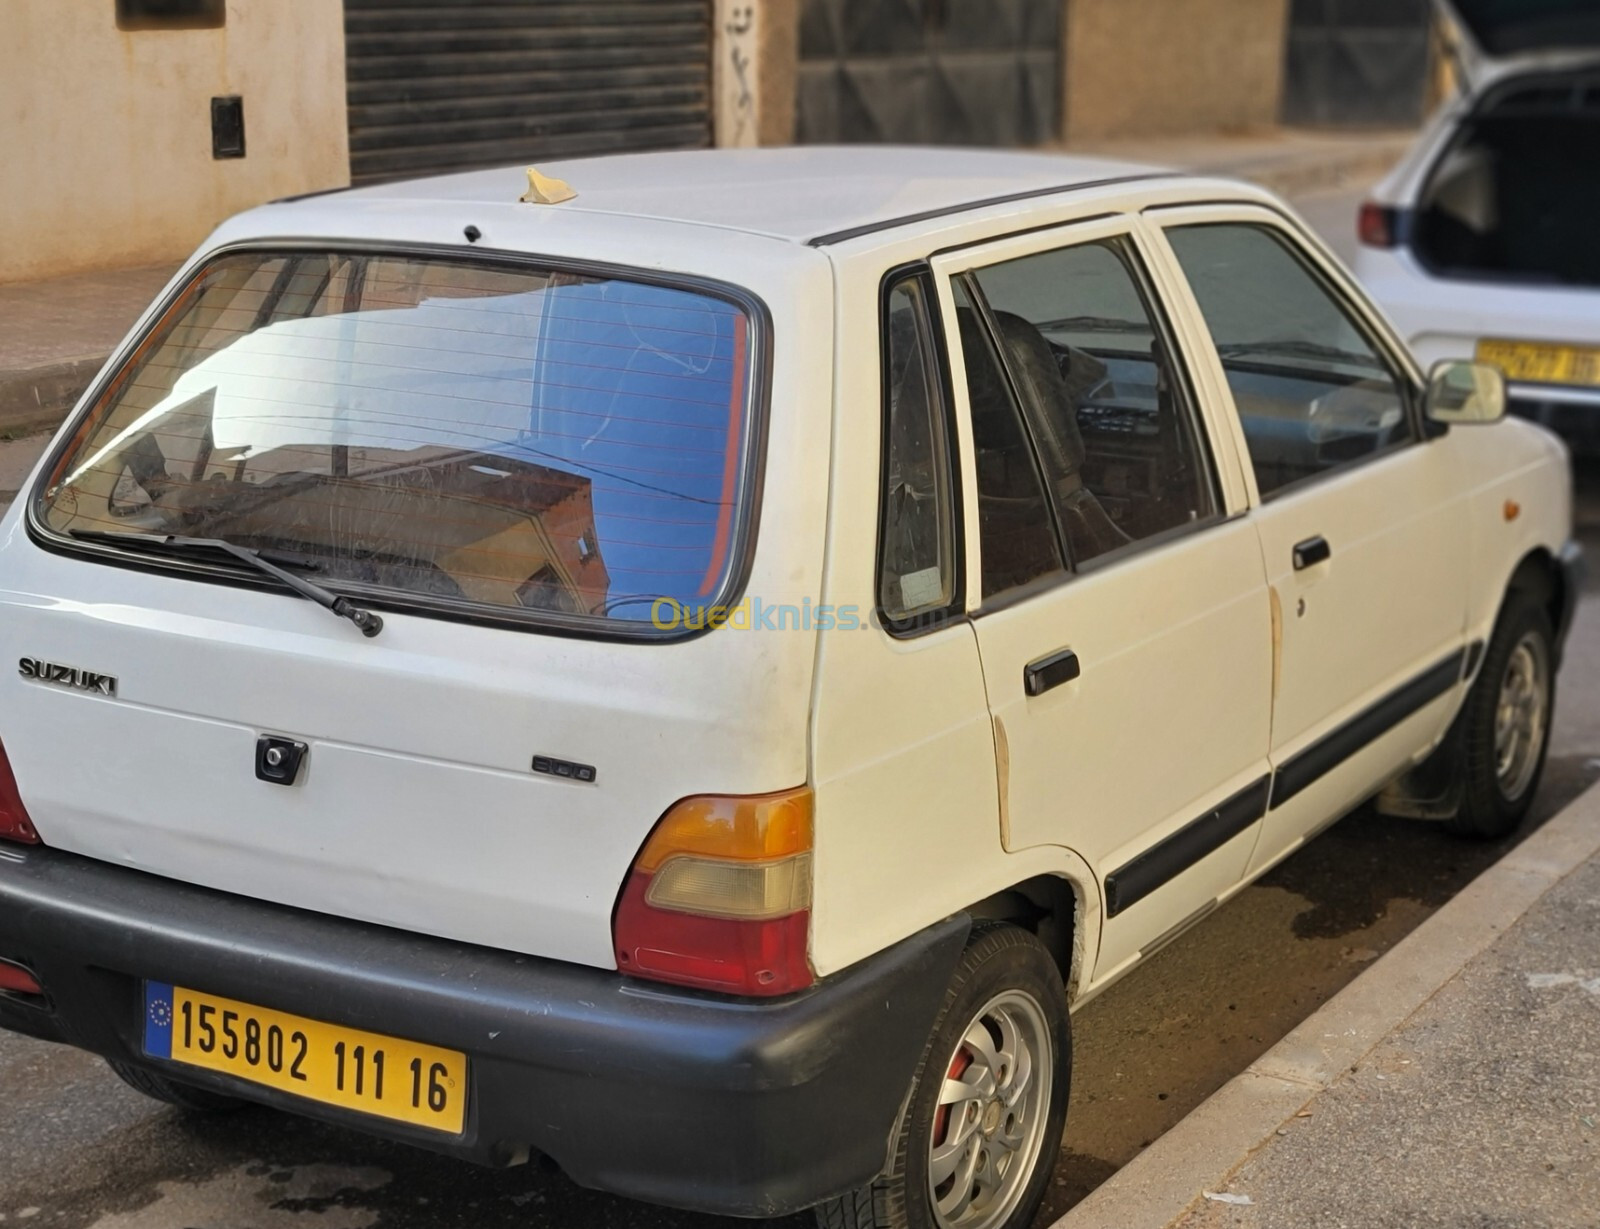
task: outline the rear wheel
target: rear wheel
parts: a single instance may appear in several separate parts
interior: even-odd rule
[[[190,1111],[207,1113],[230,1112],[244,1107],[247,1103],[238,1099],[185,1084],[157,1074],[146,1069],[108,1059],[108,1065],[129,1086],[149,1097]]]
[[[1025,1229],[1038,1211],[1056,1158],[1066,1117],[1070,1071],[1070,1026],[1061,979],[1052,956],[1034,936],[1010,924],[978,923],[952,978],[942,1010],[924,1054],[897,1134],[890,1172],[873,1185],[816,1209],[821,1229]]]
[[[1526,592],[1514,589],[1509,595],[1478,675],[1459,718],[1464,786],[1461,811],[1447,823],[1451,830],[1463,835],[1489,839],[1506,836],[1520,824],[1531,805],[1544,765],[1554,701],[1553,636],[1549,616],[1542,603]]]

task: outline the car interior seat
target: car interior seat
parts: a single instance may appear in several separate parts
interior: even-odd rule
[[[1054,348],[1033,324],[1012,312],[995,313],[1007,364],[1038,442],[1041,461],[1051,485],[1072,556],[1077,561],[1093,558],[1134,540],[1117,526],[1082,478],[1086,451],[1076,420],[1076,403],[1063,378]]]

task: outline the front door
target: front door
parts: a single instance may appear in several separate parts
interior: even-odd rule
[[[1102,878],[1107,917],[1095,977],[1105,976],[1206,910],[1241,880],[1266,803],[1271,667],[1270,613],[1256,532],[1246,519],[1229,519],[1243,493],[1223,488],[1211,443],[1215,428],[1200,412],[1173,331],[1160,309],[1136,223],[1122,218],[1017,238],[939,258],[935,268],[948,277],[950,344],[971,436],[968,502],[977,512],[975,625],[1000,761],[1003,838],[1008,849],[1055,843],[1078,851]]]
[[[1229,207],[1157,215],[1207,325],[1238,417],[1259,503],[1251,516],[1260,537],[1278,625],[1279,657],[1272,731],[1273,799],[1251,870],[1278,859],[1313,832],[1372,794],[1442,730],[1450,695],[1463,677],[1469,527],[1445,450],[1430,445],[1415,379],[1358,296],[1340,286],[1338,274],[1274,215],[1260,209]]]

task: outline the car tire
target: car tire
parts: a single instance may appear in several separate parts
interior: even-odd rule
[[[108,1064],[118,1077],[135,1090],[151,1098],[192,1112],[209,1113],[231,1112],[245,1107],[248,1103],[239,1099],[202,1089],[173,1080],[142,1068],[108,1059]]]
[[[1529,809],[1543,771],[1554,705],[1554,638],[1549,613],[1537,597],[1519,589],[1510,591],[1476,679],[1457,719],[1463,787],[1461,809],[1445,823],[1454,834],[1481,839],[1503,838],[1517,828]]]
[[[886,1174],[870,1186],[816,1208],[819,1229],[1027,1229],[1044,1198],[1065,1125],[1070,1081],[1070,1024],[1060,972],[1048,950],[1032,934],[1006,923],[978,922],[955,970],[919,1066],[894,1141],[892,1164]],[[979,1095],[968,1098],[953,1097],[952,1084],[963,1084]]]

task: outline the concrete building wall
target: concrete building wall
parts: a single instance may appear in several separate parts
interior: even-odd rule
[[[714,141],[720,148],[787,144],[794,139],[798,69],[798,44],[801,0],[715,0],[713,51]]]
[[[764,145],[786,144],[794,140],[798,80],[799,34],[801,0],[763,0],[764,13],[760,45],[760,143]]]
[[[1070,0],[1066,5],[1063,99],[1064,138],[1070,142],[1136,136],[1240,130],[1277,122],[1281,98],[1289,0]]]
[[[176,260],[193,248],[216,223],[233,213],[274,197],[349,183],[342,0],[228,0],[225,26],[215,29],[119,31],[111,0],[0,0],[0,282],[25,280],[73,271]],[[212,160],[211,97],[243,96],[247,153],[243,159]]]

